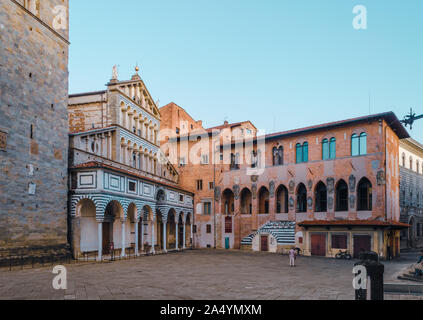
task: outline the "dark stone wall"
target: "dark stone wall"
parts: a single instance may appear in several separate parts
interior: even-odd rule
[[[18,4],[23,1],[1,0],[0,7],[0,132],[6,139],[6,145],[0,149],[0,248],[36,247],[43,246],[47,247],[65,245],[67,241],[67,170],[68,148],[68,119],[67,115],[68,93],[68,30],[55,30],[53,22],[57,16],[55,10],[56,6],[65,6],[68,17],[68,0],[41,0],[41,9],[38,18]],[[36,186],[34,195],[29,194],[30,185]]]

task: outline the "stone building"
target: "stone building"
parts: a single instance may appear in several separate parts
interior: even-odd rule
[[[137,72],[130,81],[118,81],[116,68],[106,90],[102,91],[70,95],[69,100],[70,156],[70,207],[71,242],[75,258],[88,253],[97,253],[98,260],[102,260],[104,254],[110,254],[112,249],[119,250],[120,255],[163,252],[191,247],[193,216],[193,194],[181,188],[179,184],[180,175],[160,150],[159,132],[161,123],[160,113],[144,83],[138,74],[138,67]]]
[[[409,230],[404,230],[401,235],[401,248],[419,248],[423,247],[423,145],[413,139],[409,138],[400,141],[400,195],[401,221],[410,225]]]
[[[214,197],[204,211],[200,194],[196,194],[194,243],[196,247],[203,247],[212,241],[210,234],[216,224],[216,247],[221,248],[251,249],[257,251],[283,252],[294,246],[301,248],[306,255],[319,255],[331,257],[341,250],[347,250],[356,256],[363,250],[372,250],[384,257],[399,255],[400,250],[399,241],[401,229],[408,227],[400,221],[399,192],[399,140],[410,136],[394,114],[389,112],[381,114],[352,119],[263,136],[252,137],[253,143],[240,131],[245,141],[240,140],[235,136],[223,142],[224,133],[216,133],[219,138],[219,147],[215,148],[213,138],[208,141],[213,158],[219,159],[213,171],[218,172],[215,189],[210,182],[209,190],[214,190]],[[191,189],[204,178],[210,181],[212,169],[189,161],[179,168],[180,173],[191,172],[181,183],[182,187]],[[178,151],[179,162],[183,139],[175,139],[178,150],[172,146],[165,148]],[[189,146],[191,156],[196,153],[196,144]],[[190,140],[197,141],[196,133],[192,132]]]
[[[230,141],[234,132],[243,132],[252,137],[256,136],[257,131],[253,124],[248,121],[230,124],[226,122],[221,126],[205,129],[201,121],[196,121],[181,107],[173,102],[159,109],[162,117],[161,136],[161,146],[162,150],[170,160],[178,169],[181,186],[194,193],[195,221],[194,245],[199,248],[212,248],[217,246],[217,239],[222,238],[221,221],[216,221],[215,217],[220,220],[225,218],[221,216],[215,200],[215,183],[217,191],[222,182],[224,173],[219,165],[221,156],[216,154],[213,160],[213,147],[209,140],[213,140],[216,146],[225,139]]]
[[[67,112],[68,92],[68,0],[1,0],[0,5],[0,172],[0,256],[12,250],[27,255],[63,250],[67,243],[67,190],[68,130]]]

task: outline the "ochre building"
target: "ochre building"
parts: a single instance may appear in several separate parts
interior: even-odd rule
[[[188,119],[187,132],[176,133],[176,138],[168,138],[168,145],[163,145],[163,152],[177,152],[178,169],[181,174],[181,186],[195,192],[195,217],[194,246],[199,247],[209,247],[242,249],[258,251],[285,252],[293,247],[300,248],[304,254],[332,257],[341,250],[348,251],[356,257],[363,251],[375,251],[383,258],[395,257],[400,254],[400,231],[409,225],[400,222],[400,197],[399,148],[400,140],[410,137],[393,112],[379,114],[262,136],[256,136],[257,131],[253,126],[236,130],[241,139],[234,134],[234,128],[243,124],[226,125],[216,128],[220,133],[211,134],[210,130],[204,129],[203,137],[209,136],[208,145],[200,150],[210,150],[208,162],[206,154],[200,155],[204,162],[197,163],[183,159],[187,145],[191,155],[198,154],[200,140],[196,121]],[[172,104],[161,109],[163,118],[173,120],[161,125],[169,128],[179,127],[175,111],[186,122],[187,115],[183,109]],[[190,143],[184,143],[186,134],[190,136]]]

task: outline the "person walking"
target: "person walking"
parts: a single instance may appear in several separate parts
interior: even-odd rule
[[[289,250],[290,266],[291,267],[295,267],[296,254],[296,250],[294,248],[291,248],[290,252]]]

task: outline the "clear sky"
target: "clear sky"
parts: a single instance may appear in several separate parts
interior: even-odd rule
[[[423,0],[262,0],[191,0],[157,0],[153,1],[135,0],[107,1],[101,0],[70,0],[70,93],[102,90],[111,77],[113,64],[119,65],[119,80],[129,79],[137,62],[141,69],[140,74],[153,97],[162,106],[172,101],[183,107],[197,120],[203,120],[206,127],[221,125],[225,119],[231,122],[250,120],[260,129],[270,133],[369,114],[369,95],[370,99],[370,114],[393,110],[401,120],[412,106],[418,114],[423,114]],[[367,30],[354,30],[353,25],[353,8],[357,5],[365,5],[367,9]],[[423,119],[416,122],[411,136],[423,143]]]

